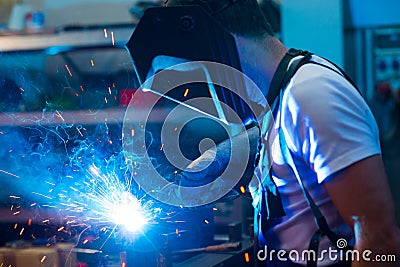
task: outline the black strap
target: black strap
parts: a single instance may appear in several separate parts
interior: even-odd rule
[[[279,64],[275,73],[271,81],[267,97],[267,101],[269,105],[272,105],[278,96],[280,92],[286,85],[293,76],[298,69],[305,64],[312,63],[329,69],[341,75],[361,94],[360,90],[358,88],[354,82],[343,69],[336,64],[330,60],[323,57],[321,58],[333,65],[337,70],[326,65],[313,61],[311,61],[312,53],[306,51],[290,48],[283,58]],[[288,69],[288,66],[291,60],[295,57],[302,55],[304,57],[298,62],[292,63]]]
[[[325,67],[340,74],[351,83],[354,88],[361,94],[361,93],[355,84],[345,72],[338,66],[334,63],[326,59],[330,63],[334,66],[337,70],[326,65],[311,61],[312,53],[306,51],[298,50],[291,48],[285,55],[278,66],[277,70],[271,82],[267,98],[268,103],[271,105],[274,103],[278,96],[299,68],[305,64],[312,63]],[[310,240],[309,249],[313,251],[317,256],[320,238],[320,237],[325,235],[336,246],[340,237],[330,229],[326,219],[317,206],[306,188],[300,182],[300,187],[312,212],[317,229],[318,229]],[[303,58],[297,62],[293,62],[288,69],[290,61],[295,57],[303,54]],[[307,262],[307,267],[316,267],[317,263],[316,260]],[[345,251],[353,249],[347,242],[347,246],[343,248],[339,248]],[[275,105],[275,107],[279,107],[279,105]]]
[[[290,62],[293,58],[302,55],[310,54],[306,51],[304,51],[291,48],[287,52],[283,58],[280,62],[274,75],[271,81],[267,97],[267,100],[268,104],[272,105],[279,94],[281,89],[282,89],[285,84],[284,81],[287,80],[288,75],[286,75],[290,72],[288,70],[288,66]],[[306,57],[309,59],[311,57],[311,53],[310,55]]]
[[[320,239],[322,234],[321,231],[317,230],[312,237],[310,241],[309,247],[309,251],[313,251],[314,255],[316,255],[315,258],[317,258],[317,255],[319,248]],[[317,267],[317,262],[312,256],[310,261],[309,259],[307,262],[307,267]]]
[[[336,64],[330,60],[323,57],[320,58],[322,58],[331,64],[337,69],[339,70],[340,74],[342,74],[345,79],[362,95],[361,92],[355,83],[345,71],[340,67]],[[327,66],[322,64],[317,64],[320,65],[321,65],[325,67],[329,68],[331,68]],[[310,61],[312,62],[310,63],[316,63],[314,62]]]

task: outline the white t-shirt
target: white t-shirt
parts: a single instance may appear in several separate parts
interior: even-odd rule
[[[282,129],[289,148],[292,152],[295,164],[304,184],[314,200],[326,218],[331,229],[344,238],[352,239],[352,230],[343,220],[321,184],[332,174],[358,161],[370,156],[381,153],[377,127],[374,117],[366,103],[360,95],[345,78],[330,69],[313,64],[305,64],[294,75],[284,92],[282,102],[282,110],[278,112],[275,122],[275,127],[279,127],[280,116],[282,116]],[[283,159],[279,141],[275,141],[272,146],[271,154],[273,179],[278,187],[286,215],[281,222],[268,230],[265,236],[265,240],[261,239],[261,246],[267,245],[270,249],[283,249],[289,252],[295,250],[300,253],[308,249],[310,239],[317,229],[313,220],[313,216],[296,179]],[[326,237],[321,237],[320,250],[326,250],[330,247],[337,249]],[[327,61],[313,55],[313,61],[320,62],[333,67]],[[329,265],[332,261],[326,258],[319,266]],[[262,133],[263,138],[267,133]]]

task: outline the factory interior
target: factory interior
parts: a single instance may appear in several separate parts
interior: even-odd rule
[[[187,98],[204,97],[202,86],[178,86],[170,94],[156,93],[142,84],[150,75],[132,63],[132,56],[140,56],[157,45],[157,35],[170,34],[158,29],[144,35],[155,38],[139,42],[132,37],[146,11],[163,6],[164,0],[0,0],[0,267],[64,267],[117,267],[255,266],[254,243],[254,214],[251,197],[245,184],[235,184],[218,199],[210,199],[206,191],[204,203],[181,205],[174,197],[161,199],[159,190],[165,181],[173,183],[187,164],[200,156],[205,147],[230,137],[231,132],[213,121],[197,115],[196,108],[171,112]],[[344,69],[355,83],[372,111],[378,124],[382,155],[400,222],[400,15],[400,2],[395,0],[329,0],[258,0],[277,37],[287,46],[307,50],[331,60]],[[175,155],[170,145],[176,139],[183,159],[173,159]],[[164,181],[155,186],[149,177],[162,177]]]

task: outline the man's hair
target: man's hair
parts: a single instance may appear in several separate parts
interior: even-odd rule
[[[217,21],[227,30],[232,33],[240,36],[259,39],[268,35],[273,36],[274,34],[272,27],[268,22],[263,13],[256,0],[168,0],[164,3],[168,6],[193,5],[198,5],[202,7]]]

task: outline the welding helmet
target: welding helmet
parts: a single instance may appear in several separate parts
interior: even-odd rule
[[[191,97],[205,96],[212,98],[215,108],[204,111],[202,107],[194,107],[194,109],[201,110],[214,117],[222,118],[229,121],[231,117],[239,116],[241,121],[245,125],[255,121],[255,117],[249,105],[245,79],[236,73],[241,73],[241,67],[234,37],[216,21],[199,5],[177,6],[153,8],[147,9],[134,31],[127,45],[139,83],[142,84],[156,73],[163,71],[164,75],[159,76],[159,81],[153,81],[152,85],[143,88],[183,105],[188,99],[186,86],[169,90],[166,85],[173,79],[181,79],[182,75],[192,75],[193,79],[207,80],[206,84],[192,83]],[[228,2],[230,4],[237,1],[212,1],[219,6],[214,9],[226,8]],[[215,65],[205,64],[205,62],[212,62],[220,65]],[[197,62],[194,64],[185,64],[189,62]],[[230,113],[235,113],[235,116],[230,116]],[[221,69],[217,66],[226,66]]]

